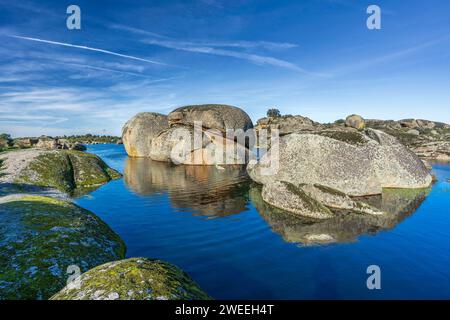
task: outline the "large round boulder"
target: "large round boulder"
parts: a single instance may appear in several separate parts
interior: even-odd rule
[[[144,258],[132,258],[126,260],[111,262],[97,267],[83,274],[79,279],[79,288],[72,286],[68,286],[52,297],[51,300],[207,300],[211,299],[187,274],[177,267],[163,261]]]
[[[47,197],[18,195],[5,197],[0,203],[0,300],[9,299],[47,299],[64,287],[72,274],[78,270],[84,272],[96,266],[112,261],[125,258],[125,245],[118,235],[96,216],[90,212],[70,202]]]
[[[149,112],[144,112],[136,115],[125,124],[122,130],[122,140],[127,153],[131,157],[146,157],[150,156],[152,139],[161,132],[168,128],[168,123],[167,116],[162,114]]]
[[[176,164],[195,165],[241,165],[246,164],[253,155],[244,145],[235,142],[222,136],[220,132],[216,130],[196,130],[192,127],[184,125],[176,125],[161,133],[157,137],[153,138],[150,156],[151,160],[169,162]]]
[[[194,122],[201,122],[203,127],[209,129],[217,129],[224,133],[228,129],[236,130],[241,129],[245,131],[254,127],[249,116],[241,109],[233,106],[214,104],[206,104],[204,105],[185,106],[174,110],[168,116],[169,123],[171,126],[180,124],[194,126]]]
[[[278,144],[273,144],[270,150],[257,162],[251,161],[246,169],[254,181],[264,184],[275,181],[284,181],[296,184],[318,184],[338,190],[352,196],[359,196],[380,194],[383,188],[425,188],[431,184],[432,178],[422,161],[411,151],[401,144],[393,137],[380,131],[369,129],[363,132],[348,128],[344,130],[323,130],[312,133],[299,134],[295,133],[280,137]]]

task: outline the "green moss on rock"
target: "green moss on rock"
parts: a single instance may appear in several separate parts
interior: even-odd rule
[[[66,272],[69,265],[76,265],[83,272],[103,263],[123,258],[126,250],[125,245],[118,235],[96,216],[90,212],[72,203],[47,197],[35,196],[25,196],[9,202],[0,204],[0,299],[46,299],[63,288],[69,276]]]
[[[187,274],[177,267],[163,261],[144,258],[132,258],[126,260],[111,262],[97,267],[83,274],[80,278],[80,287],[78,288],[68,286],[52,297],[51,300],[166,300],[203,300],[212,299],[206,294],[199,287]]]
[[[90,190],[95,187],[121,177],[121,174],[107,166],[105,162],[96,155],[79,151],[69,150],[56,150],[46,152],[36,157],[19,175],[14,182],[19,183],[30,184],[45,187],[51,187],[70,194],[79,194]]]
[[[367,139],[360,133],[356,131],[333,130],[327,130],[325,131],[320,131],[315,133],[319,135],[330,138],[347,143],[353,145],[363,145],[367,144]]]

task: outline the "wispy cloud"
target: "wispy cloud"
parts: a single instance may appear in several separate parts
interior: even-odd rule
[[[112,55],[128,59],[149,63],[159,65],[167,66],[167,64],[160,62],[155,61],[142,58],[123,54],[107,50],[80,45],[76,45],[68,43],[59,42],[48,40],[36,38],[28,37],[13,35],[8,35],[11,37],[24,40],[32,41],[49,44],[62,46],[81,49],[86,50]]]
[[[186,41],[172,38],[152,32],[120,25],[112,25],[111,28],[119,29],[148,37],[140,41],[147,44],[154,45],[175,50],[213,55],[229,57],[246,60],[259,65],[269,65],[283,68],[302,73],[315,76],[323,76],[323,74],[316,73],[308,71],[294,63],[270,56],[232,50],[224,49],[233,47],[243,49],[259,48],[272,49],[287,49],[297,47],[297,45],[289,43],[279,43],[263,41],[236,41],[232,42],[228,41],[224,42],[202,41]]]
[[[200,46],[230,48],[241,48],[243,49],[260,48],[271,50],[290,49],[298,47],[298,45],[293,43],[283,42],[259,41],[217,41],[193,40],[189,41],[183,40],[176,40],[179,45],[188,46]],[[137,34],[168,40],[176,41],[171,38],[167,36],[152,32],[122,25],[115,24],[110,26],[115,29],[120,30],[131,32]]]
[[[335,76],[343,75],[372,67],[378,65],[387,63],[401,59],[406,57],[420,52],[429,48],[440,44],[444,41],[448,41],[450,37],[442,37],[444,38],[435,39],[417,45],[402,49],[382,55],[372,58],[366,59],[362,61],[356,62],[350,65],[340,67],[334,70],[332,73]]]

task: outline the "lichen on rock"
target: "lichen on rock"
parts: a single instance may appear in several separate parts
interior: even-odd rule
[[[100,185],[121,177],[121,174],[111,168],[102,160],[96,155],[79,151],[71,150],[54,150],[50,151],[43,151],[28,159],[29,163],[17,173],[13,183],[54,188],[69,194],[79,194],[87,191]],[[23,150],[22,152],[33,152],[33,150]]]
[[[69,276],[66,272],[69,266],[75,265],[83,272],[106,262],[124,258],[126,247],[121,238],[101,220],[90,212],[70,202],[39,196],[22,196],[0,204],[0,299],[46,299],[64,287]]]
[[[187,274],[177,267],[169,263],[158,260],[143,258],[132,258],[108,263],[97,267],[81,275],[79,288],[71,287],[67,286],[51,298],[53,300],[206,300],[211,299]]]

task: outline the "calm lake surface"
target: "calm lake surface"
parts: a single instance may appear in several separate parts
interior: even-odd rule
[[[317,223],[306,221],[275,211],[261,201],[259,190],[248,179],[243,169],[235,168],[220,169],[213,167],[178,167],[143,159],[129,159],[122,145],[93,145],[87,150],[99,155],[112,167],[124,173],[124,178],[105,185],[95,191],[76,200],[78,204],[96,213],[123,238],[128,248],[127,256],[157,258],[176,264],[187,272],[209,294],[217,299],[434,299],[450,299],[450,183],[446,182],[450,177],[450,164],[434,164],[434,172],[439,180],[430,191],[388,192],[381,197],[370,198],[371,203],[390,213],[385,217],[379,218],[357,215],[345,215],[338,219]],[[381,290],[367,290],[367,268],[370,264],[381,267]],[[337,240],[331,244],[318,244],[325,234]]]

